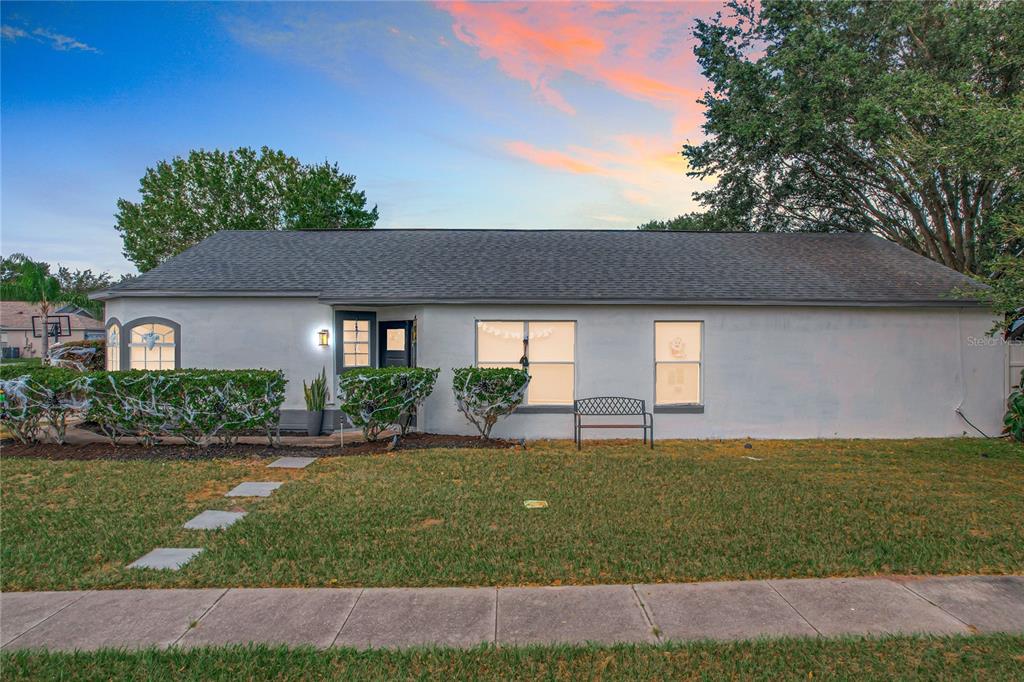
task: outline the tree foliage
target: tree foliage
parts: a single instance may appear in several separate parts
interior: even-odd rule
[[[997,221],[1000,237],[994,257],[985,264],[982,275],[976,277],[989,288],[981,290],[973,289],[962,292],[967,296],[979,299],[987,303],[998,316],[997,323],[990,333],[1005,331],[1024,315],[1024,205],[1017,205],[1013,210],[1004,212]]]
[[[748,227],[746,221],[739,221],[732,223],[727,223],[720,214],[712,212],[691,212],[666,220],[651,220],[639,226],[638,230],[651,231],[746,231]]]
[[[477,428],[483,440],[488,440],[494,425],[500,419],[512,413],[523,402],[530,379],[527,370],[516,368],[496,368],[467,367],[453,369],[453,391],[458,409]]]
[[[186,156],[160,162],[147,170],[140,182],[141,202],[119,199],[115,225],[123,237],[123,254],[144,272],[220,230],[345,229],[365,229],[374,227],[378,217],[376,206],[367,211],[365,193],[355,189],[356,177],[342,173],[336,164],[327,163],[308,165],[282,152],[264,147],[258,151],[244,147],[226,152],[194,150]]]
[[[0,299],[7,300],[24,301],[38,306],[41,318],[45,321],[54,309],[56,303],[78,301],[85,297],[73,296],[63,291],[57,278],[50,274],[47,263],[36,262],[21,254],[14,254],[3,261],[3,278],[0,282]],[[48,357],[50,339],[45,330],[41,339],[43,359]]]
[[[1024,151],[1024,2],[943,1],[783,0],[731,0],[729,14],[697,22],[695,52],[703,72],[713,85],[704,95],[706,142],[683,147],[693,176],[716,179],[716,187],[696,196],[725,222],[744,221],[754,230],[871,231],[962,272],[976,273],[997,245],[993,219],[1021,201]]]
[[[52,275],[52,267],[46,262],[33,260],[23,254],[15,253],[8,257],[0,258],[0,286],[5,286],[4,295],[7,300],[21,300],[38,304],[42,303],[29,296],[29,292],[37,289],[37,284],[31,285],[26,289],[16,283],[21,279],[23,284],[28,284],[33,279],[39,280],[44,274],[56,280],[59,290],[55,295],[51,290],[50,302],[55,303],[70,303],[89,311],[97,318],[103,317],[103,302],[89,300],[88,295],[92,292],[105,288],[113,284],[113,278],[108,272],[94,273],[91,269],[75,270],[59,265],[56,275]],[[26,273],[30,273],[28,278],[22,279]]]

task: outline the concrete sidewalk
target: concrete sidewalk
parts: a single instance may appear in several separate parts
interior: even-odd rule
[[[726,640],[772,636],[833,636],[846,634],[1024,632],[1024,576],[984,577],[868,578],[753,581],[712,583],[514,588],[266,589],[198,589],[15,593],[0,594],[0,643],[5,649],[41,647],[68,650],[107,647],[194,646],[257,642],[294,645],[372,647],[511,645],[540,643],[639,642],[698,639]]]

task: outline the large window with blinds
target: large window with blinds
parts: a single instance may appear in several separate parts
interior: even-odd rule
[[[479,320],[476,329],[476,365],[482,367],[521,367],[526,365],[531,376],[527,392],[525,405],[572,405],[575,394],[575,335],[576,323],[572,321],[535,321]]]

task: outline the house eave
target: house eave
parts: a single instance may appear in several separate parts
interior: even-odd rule
[[[321,292],[317,290],[220,290],[213,289],[207,290],[140,290],[102,290],[89,295],[89,299],[104,301],[120,298],[284,298],[320,298]]]
[[[319,302],[336,307],[348,306],[359,307],[425,305],[650,305],[681,306],[820,307],[885,308],[980,308],[985,306],[984,302],[973,299],[927,300],[828,300],[812,299],[667,299],[659,298],[625,299],[595,298],[579,299],[525,298],[521,299],[501,298],[457,298],[447,299],[425,298],[354,298],[320,297]]]
[[[432,305],[646,305],[681,306],[812,307],[889,308],[983,308],[987,304],[976,299],[962,298],[909,300],[791,299],[691,299],[649,297],[645,298],[550,298],[539,297],[525,298],[459,297],[441,299],[430,297],[352,297],[324,296],[321,291],[309,290],[140,290],[105,290],[90,294],[90,299],[104,301],[122,298],[312,298],[323,304],[335,307],[358,307]]]

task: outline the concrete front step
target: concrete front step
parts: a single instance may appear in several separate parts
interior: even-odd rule
[[[926,633],[1024,632],[1024,576],[965,576],[955,577],[807,579],[680,584],[497,588],[317,588],[126,590],[79,592],[7,593],[0,595],[0,633],[5,650],[36,647],[65,650],[122,647],[258,643],[369,648],[433,645],[448,646],[638,642],[701,639],[731,640],[769,636],[821,636]]]

